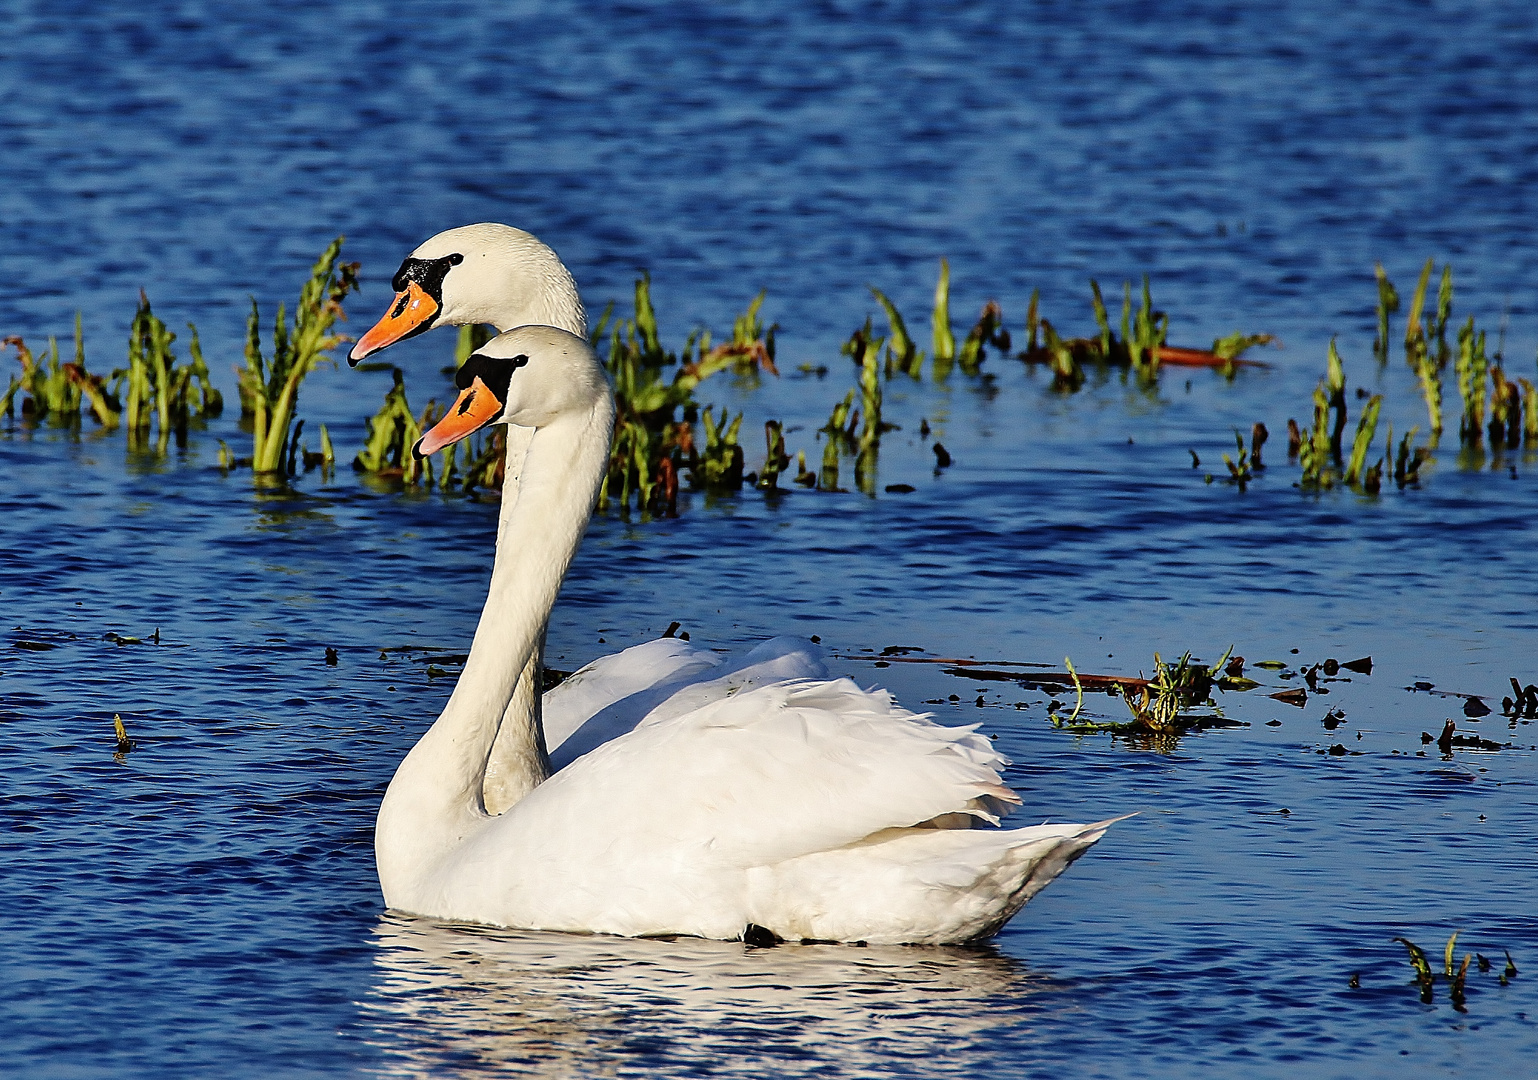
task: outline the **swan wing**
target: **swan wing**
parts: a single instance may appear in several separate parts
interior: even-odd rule
[[[559,770],[598,747],[634,729],[640,722],[655,723],[692,712],[754,686],[799,679],[819,679],[828,676],[820,648],[804,639],[784,635],[764,642],[733,662],[725,662],[713,652],[673,638],[658,639],[594,661],[547,694],[542,705],[547,745],[553,769]]]
[[[737,690],[685,712],[667,716],[671,698],[628,733],[604,743],[555,774],[515,808],[524,828],[566,851],[600,842],[606,854],[628,861],[743,868],[774,863],[855,843],[886,829],[911,827],[956,814],[992,821],[1016,797],[1000,782],[1003,760],[974,728],[948,728],[896,706],[886,691],[861,689],[849,679],[776,683]]]

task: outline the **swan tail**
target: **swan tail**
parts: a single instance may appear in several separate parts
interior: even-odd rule
[[[894,829],[847,848],[808,855],[775,866],[757,868],[749,873],[750,921],[786,940],[866,941],[870,943],[956,944],[990,938],[1029,901],[1102,837],[1117,818],[1091,824],[1047,825],[1015,830],[967,829]]]

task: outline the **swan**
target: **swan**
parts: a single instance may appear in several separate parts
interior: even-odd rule
[[[422,243],[404,259],[392,279],[393,296],[383,315],[355,344],[347,359],[352,367],[374,353],[439,326],[490,324],[500,331],[527,324],[555,326],[583,338],[587,333],[586,315],[573,276],[554,251],[531,233],[501,223],[483,222],[442,231]],[[503,498],[516,499],[520,475],[532,430],[516,425],[506,426]],[[501,789],[504,751],[496,747],[490,757],[483,796],[493,814],[511,805]],[[541,649],[531,656],[516,685],[512,701],[525,702],[539,698]]]
[[[457,373],[458,400],[412,449],[423,457],[494,423],[532,428],[517,495],[502,501],[489,591],[463,671],[441,715],[407,754],[386,790],[375,828],[376,863],[386,905],[416,915],[526,929],[638,936],[683,935],[720,939],[944,944],[988,938],[1101,836],[1113,822],[994,828],[1019,799],[1002,781],[1003,760],[975,727],[948,728],[898,707],[888,693],[822,676],[812,644],[777,638],[728,671],[685,642],[650,642],[587,666],[549,696],[553,721],[547,731],[539,697],[516,694],[520,673],[537,661],[547,619],[592,512],[608,458],[615,408],[606,373],[586,338],[555,327],[527,325],[504,332],[467,360]],[[488,812],[487,772],[494,759],[499,769],[496,812]]]

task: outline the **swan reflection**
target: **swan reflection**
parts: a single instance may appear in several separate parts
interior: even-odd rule
[[[918,947],[784,946],[767,950],[703,939],[645,940],[504,930],[389,914],[376,927],[378,986],[364,1007],[388,1076],[438,1076],[506,1073],[558,1076],[679,1073],[781,1076],[907,1072],[965,1075],[1012,1038],[1033,1013],[1032,1001],[1053,985],[990,947]]]

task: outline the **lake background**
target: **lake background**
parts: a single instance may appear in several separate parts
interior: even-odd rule
[[[1112,374],[1065,398],[1017,361],[991,355],[983,379],[889,383],[880,484],[911,483],[912,494],[690,497],[676,521],[596,517],[551,624],[551,664],[568,668],[682,622],[695,641],[733,648],[782,630],[822,636],[839,670],[1000,737],[1029,818],[1083,820],[1139,809],[983,950],[855,950],[575,939],[436,926],[383,913],[372,871],[372,816],[394,765],[444,702],[453,679],[428,677],[420,649],[464,650],[484,595],[496,507],[309,475],[277,495],[214,468],[218,438],[248,446],[230,414],[166,457],[127,453],[122,437],[0,420],[0,608],[12,640],[56,645],[0,657],[0,864],[7,889],[0,1066],[19,1075],[921,1075],[1252,1076],[1525,1075],[1537,1046],[1534,740],[1530,723],[1465,719],[1459,699],[1405,691],[1417,681],[1498,701],[1510,676],[1538,682],[1533,453],[1461,459],[1449,433],[1417,491],[1300,493],[1279,444],[1289,415],[1304,420],[1333,335],[1354,389],[1380,391],[1397,432],[1425,419],[1398,351],[1381,372],[1371,357],[1377,260],[1407,296],[1427,256],[1455,267],[1455,319],[1475,314],[1515,375],[1535,378],[1538,269],[1538,18],[1519,4],[1059,5],[461,5],[450,11],[383,6],[8,4],[0,84],[1,333],[67,338],[78,309],[93,371],[117,364],[141,286],[174,330],[191,319],[230,402],[250,298],[290,301],[319,250],[339,232],[364,270],[353,333],[378,316],[400,257],[440,228],[493,219],[530,229],[562,254],[594,315],[649,268],[666,343],[704,322],[721,334],[761,287],[779,334],[781,380],[706,382],[700,400],[743,409],[750,468],[767,417],[816,462],[815,429],[855,379],[837,347],[874,309],[867,284],[893,297],[922,341],[938,258],[950,259],[955,322],[996,297],[1018,342],[1031,289],[1065,332],[1090,332],[1089,287],[1149,277],[1176,344],[1201,346],[1238,328],[1282,338],[1268,371],[1167,373],[1153,394]],[[1225,698],[1224,712],[1249,725],[1154,749],[1054,729],[1042,693],[857,657],[886,647],[1131,674],[1187,649],[1212,660],[1231,644],[1251,661],[1374,658],[1376,667],[1298,710],[1255,693]],[[299,412],[349,459],[391,378],[338,368],[306,382]],[[1496,966],[1470,978],[1468,1012],[1419,1003],[1398,934],[1435,954],[1452,931]],[[1202,477],[1257,419],[1272,429],[1271,470],[1245,493]],[[438,332],[392,350],[417,404],[444,390],[452,337]],[[1448,719],[1506,749],[1444,757],[1419,739]],[[114,712],[141,743],[122,763],[111,756]],[[957,459],[936,476],[921,418]],[[1522,974],[1497,986],[1508,948]]]

